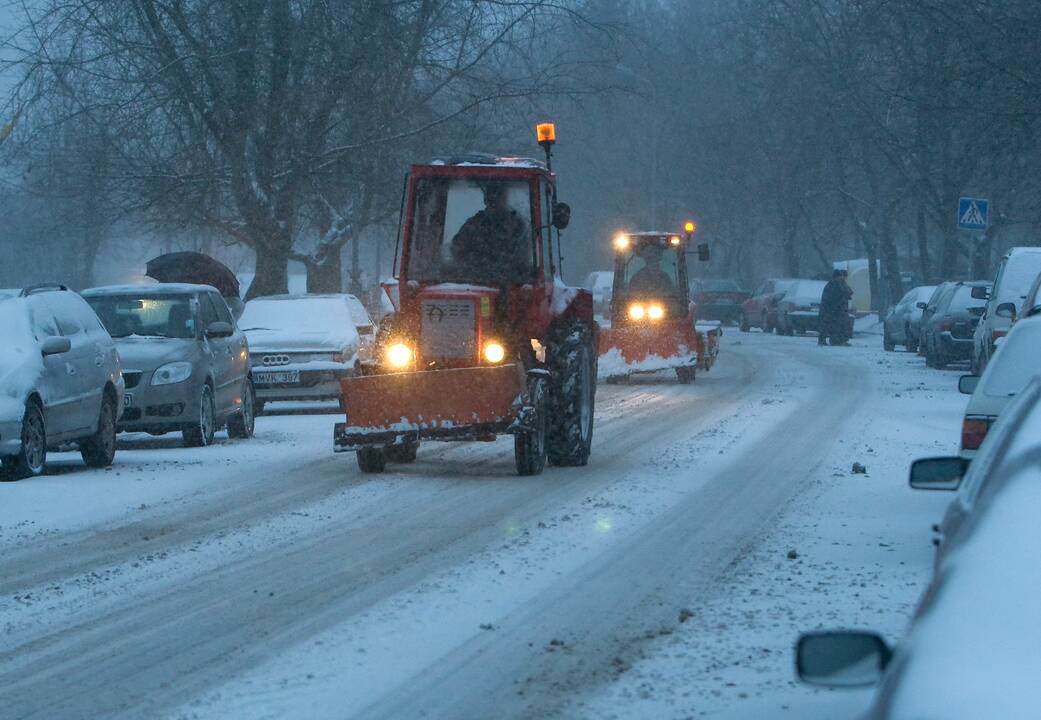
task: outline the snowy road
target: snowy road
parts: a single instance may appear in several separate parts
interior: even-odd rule
[[[352,457],[331,454],[333,414],[261,417],[256,440],[188,452],[167,439],[126,441],[111,472],[84,471],[69,457],[46,479],[0,485],[0,716],[16,718],[95,717],[522,717],[581,714],[574,697],[594,697],[679,628],[681,611],[697,611],[737,561],[757,548],[788,502],[806,490],[836,442],[865,418],[881,351],[818,349],[812,340],[728,333],[718,367],[688,387],[664,377],[599,388],[594,455],[588,468],[551,469],[536,479],[512,475],[512,443],[425,446],[413,466],[393,466],[385,476],[360,476]]]

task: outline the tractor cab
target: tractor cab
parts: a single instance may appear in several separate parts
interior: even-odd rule
[[[613,305],[611,321],[614,327],[651,320],[686,317],[689,311],[688,287],[686,257],[686,239],[676,234],[645,232],[619,235],[615,239],[615,267],[612,297],[616,299]]]

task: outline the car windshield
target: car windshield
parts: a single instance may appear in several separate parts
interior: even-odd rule
[[[1038,348],[1041,343],[1041,324],[1019,327],[1003,341],[991,364],[986,369],[983,387],[983,394],[994,397],[1006,397],[1018,394],[1032,377],[1041,371],[1041,356],[1038,352]]]
[[[529,183],[521,180],[426,178],[416,184],[407,272],[408,279],[423,282],[450,282],[497,285],[530,282],[534,276],[534,250]]]
[[[824,281],[800,281],[787,290],[785,294],[785,299],[791,301],[795,301],[807,303],[820,303],[825,285]]]
[[[85,297],[110,335],[116,339],[133,335],[139,336],[190,339],[195,337],[196,327],[189,296],[104,295]]]
[[[680,259],[685,257],[679,247],[666,244],[666,242],[652,240],[633,243],[620,257],[623,291],[633,294],[652,296],[675,295],[680,286],[679,279]]]
[[[340,299],[327,297],[313,297],[311,298],[257,299],[248,302],[238,323],[240,328],[246,332],[259,330],[280,331],[298,331],[310,332],[327,330],[331,327],[351,326],[355,324],[344,301]]]

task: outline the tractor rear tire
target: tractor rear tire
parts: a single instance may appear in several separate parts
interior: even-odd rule
[[[583,466],[587,464],[592,443],[596,382],[596,358],[593,348],[593,336],[591,328],[577,319],[561,323],[550,340],[548,363],[551,376],[549,392],[549,407],[547,449],[549,463],[559,466]]]
[[[545,467],[547,456],[548,403],[546,382],[540,378],[536,378],[531,381],[529,394],[534,412],[531,430],[523,432],[518,432],[514,435],[515,447],[515,463],[518,476],[532,476],[541,474]]]
[[[388,445],[385,449],[385,456],[388,461],[400,463],[410,463],[415,461],[420,443],[418,440],[412,440],[399,444]]]
[[[385,471],[387,457],[384,448],[361,448],[356,451],[358,466],[362,473],[381,473]]]

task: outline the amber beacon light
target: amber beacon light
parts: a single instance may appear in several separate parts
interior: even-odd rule
[[[554,123],[539,123],[536,127],[538,143],[540,144],[548,143],[550,144],[555,143],[555,127]]]
[[[694,233],[697,226],[695,222],[688,220],[684,225],[684,232],[689,235]]]

